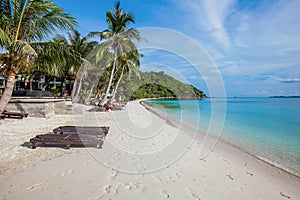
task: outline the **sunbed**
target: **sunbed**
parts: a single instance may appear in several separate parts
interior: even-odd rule
[[[21,119],[28,116],[28,113],[14,112],[3,111],[2,114],[3,115],[5,116],[3,117],[12,118],[17,118]]]
[[[102,135],[104,134],[106,136],[108,134],[109,128],[108,126],[61,126],[52,130],[56,134],[63,134],[67,133],[72,134],[70,133],[77,134],[83,134],[98,135]]]
[[[50,145],[48,144],[59,146],[57,145],[62,145],[67,149],[68,149],[72,146],[79,146],[77,145],[84,146],[94,146],[98,148],[101,148],[103,144],[104,139],[104,135],[97,135],[77,134],[44,134],[42,135],[38,135],[35,137],[30,139],[30,141],[32,149],[35,149],[37,143],[46,144]]]

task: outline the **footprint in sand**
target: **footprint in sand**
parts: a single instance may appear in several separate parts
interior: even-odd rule
[[[126,184],[125,183],[124,188],[128,190],[132,189],[132,186],[128,184]]]
[[[253,176],[253,174],[249,172],[246,172],[247,175],[252,176]]]
[[[170,197],[166,190],[160,190],[160,196],[162,196],[164,198],[169,198]]]
[[[132,184],[131,183],[132,188],[135,188],[136,189],[140,187],[139,184],[141,183],[137,182]]]
[[[226,175],[229,179],[234,180],[234,178],[229,174],[230,175]]]
[[[118,192],[119,187],[122,185],[124,185],[124,183],[122,182],[121,182],[117,183],[117,185],[115,187],[114,193],[117,194]]]
[[[153,175],[153,177],[157,182],[161,182],[162,180],[159,176]]]
[[[27,188],[26,187],[26,191],[30,191],[35,189],[43,185],[42,183],[38,183],[34,184],[31,186]]]
[[[176,172],[175,172],[172,174],[178,178],[180,178],[180,175]]]
[[[107,177],[108,181],[110,179],[112,179],[117,176],[118,172],[116,170],[110,169],[108,170],[109,176]]]
[[[105,185],[103,188],[104,192],[108,194],[109,193],[110,193],[111,186],[109,185]]]
[[[174,177],[168,176],[166,182],[167,183],[171,182],[175,182],[176,181],[172,178]]]
[[[279,194],[283,197],[288,198],[286,199],[291,199],[291,197],[284,194],[280,191]]]
[[[192,197],[197,200],[201,200],[201,198],[197,196],[197,194],[190,188],[187,187],[185,188],[188,193],[188,195]]]
[[[84,164],[88,164],[94,162],[94,160],[92,159],[87,160]]]
[[[61,176],[65,176],[73,173],[73,170],[69,170],[68,172],[65,172],[61,174]]]

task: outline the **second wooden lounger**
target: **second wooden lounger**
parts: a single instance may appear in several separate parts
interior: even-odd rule
[[[106,135],[108,134],[109,128],[108,126],[60,126],[57,128],[53,129],[53,132],[56,134],[63,134],[67,133],[72,134],[70,133],[77,134],[83,134],[100,135],[102,134]]]
[[[90,146],[94,146],[98,148],[101,148],[103,144],[104,139],[104,135],[99,135],[71,134],[45,134],[41,135],[37,135],[36,137],[30,139],[30,143],[32,144],[32,149],[35,149],[37,143],[45,144],[60,145],[64,145],[66,149],[69,149],[72,145],[77,146],[77,145]]]

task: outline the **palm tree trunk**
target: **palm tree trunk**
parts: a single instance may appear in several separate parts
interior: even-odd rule
[[[77,101],[78,100],[78,96],[79,96],[82,85],[83,77],[81,77],[79,81],[79,83],[78,87],[77,92],[75,90],[76,93],[74,97],[74,100]]]
[[[3,95],[0,100],[0,113],[2,113],[6,107],[9,102],[11,98],[14,86],[15,79],[16,73],[14,71],[10,71],[8,76],[5,88]]]
[[[96,85],[93,84],[88,95],[85,100],[85,104],[87,104],[91,96],[94,89],[94,86]]]
[[[29,84],[30,88],[30,92],[34,91],[33,90],[33,76],[30,76],[30,80]]]
[[[114,58],[112,69],[110,76],[109,83],[108,82],[108,87],[107,87],[105,95],[100,103],[101,106],[104,106],[107,102],[108,101],[107,98],[111,88],[113,79],[114,77],[114,73],[116,65],[117,55],[117,53],[115,49]]]
[[[64,93],[66,86],[66,76],[62,76],[64,77],[61,77],[61,92],[60,96],[62,97],[64,94]]]
[[[96,101],[99,97],[101,93],[100,90],[97,90],[96,97],[95,95],[95,99]]]
[[[75,97],[76,90],[77,86],[77,77],[75,77],[72,89],[72,94],[71,98],[74,99]]]
[[[120,76],[118,80],[115,88],[112,96],[109,102],[110,103],[112,103],[115,99],[115,98],[117,91],[118,88],[121,80],[122,79],[125,67],[123,64],[122,69]]]

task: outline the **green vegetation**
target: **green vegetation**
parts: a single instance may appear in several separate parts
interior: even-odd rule
[[[193,86],[185,84],[161,72],[148,72],[144,73],[139,71],[140,59],[143,55],[139,53],[135,43],[143,39],[136,29],[127,27],[131,23],[135,23],[135,17],[120,7],[120,1],[116,2],[114,9],[106,12],[107,30],[90,33],[83,37],[74,27],[76,19],[54,3],[47,0],[0,0],[0,75],[5,78],[5,87],[3,95],[0,100],[0,113],[4,110],[10,99],[15,87],[20,89],[20,80],[22,80],[22,92],[26,88],[33,93],[33,82],[38,83],[35,89],[42,90],[51,90],[53,96],[61,96],[68,90],[72,90],[72,100],[82,103],[90,103],[92,98],[102,105],[113,102],[117,96],[127,100],[143,98],[156,98],[160,97],[173,98],[202,98],[207,97],[204,93]],[[90,39],[100,38],[100,43]],[[2,95],[3,84],[1,84],[0,93]],[[19,83],[15,84],[17,76]],[[4,83],[3,77],[0,83]],[[62,35],[57,35],[58,31]],[[48,41],[51,36],[52,40]]]
[[[182,99],[189,98],[193,99],[198,98],[205,98],[207,97],[204,92],[198,89],[191,85],[185,84],[168,75],[163,72],[140,72],[140,76],[132,75],[130,79],[126,78],[121,82],[118,93],[120,96],[129,100],[145,98],[157,98],[161,97]]]
[[[49,42],[45,42],[46,38],[56,33],[57,30],[67,30],[74,27],[72,26],[76,24],[75,18],[65,13],[63,9],[57,6],[55,3],[47,1],[25,0],[0,0],[0,47],[3,53],[1,56],[1,67],[6,68],[0,73],[6,75],[7,79],[5,89],[0,101],[0,113],[4,110],[10,99],[13,91],[16,76],[21,70],[26,71],[30,71],[30,69],[34,64],[36,59],[43,54],[48,54],[43,57],[53,58],[51,59],[57,63],[60,62],[61,55],[71,54],[68,48],[57,43]]]
[[[106,89],[105,94],[100,103],[101,106],[107,103],[109,94],[112,93],[109,104],[113,102],[116,94],[117,89],[122,78],[124,73],[130,69],[130,66],[136,67],[139,63],[139,54],[136,46],[133,40],[139,41],[142,39],[137,30],[133,28],[127,29],[129,23],[135,23],[134,16],[130,13],[126,13],[120,6],[119,0],[115,5],[115,9],[111,11],[106,11],[106,20],[108,24],[108,29],[101,32],[92,32],[91,34],[96,36],[100,36],[100,40],[105,39],[106,41],[102,43],[102,48],[99,49],[98,53],[104,55],[103,51],[107,51],[113,53],[113,59],[111,62],[111,66],[103,66],[107,68],[110,67],[109,80]],[[118,75],[118,79],[116,76],[118,71],[122,71]],[[115,90],[112,89],[114,85]]]

